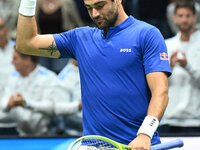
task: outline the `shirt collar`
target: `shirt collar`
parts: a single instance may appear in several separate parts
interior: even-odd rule
[[[108,33],[106,33],[107,31],[106,30],[102,30],[102,34],[104,35],[104,38],[106,34],[107,36],[105,37],[109,37],[111,34],[119,32],[124,29],[133,24],[134,20],[134,17],[133,16],[129,16],[128,18],[118,25],[113,27],[110,27]]]

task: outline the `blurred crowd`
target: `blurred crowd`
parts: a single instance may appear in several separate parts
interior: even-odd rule
[[[74,59],[57,59],[32,56],[21,54],[17,51],[15,45],[18,11],[20,0],[0,0],[0,82],[0,136],[8,135],[31,136],[81,136],[82,132],[82,115],[81,92],[78,64]],[[159,129],[160,133],[167,133],[200,132],[200,62],[200,46],[198,43],[200,39],[200,0],[123,0],[124,7],[127,14],[153,25],[159,29],[165,39],[168,51],[166,58],[169,59],[172,71],[172,77],[169,78],[169,104],[160,125]],[[36,16],[39,33],[43,34],[64,32],[77,27],[86,26],[95,26],[89,16],[82,0],[38,0],[36,11]]]

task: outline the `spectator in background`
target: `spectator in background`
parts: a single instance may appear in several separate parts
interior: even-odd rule
[[[6,22],[8,27],[9,27],[8,37],[13,40],[17,39],[16,38],[16,34],[17,20],[18,14],[16,13],[19,7],[20,1],[21,0],[0,0],[0,13],[4,15],[5,21]]]
[[[169,27],[166,16],[166,8],[169,2],[168,0],[138,0],[138,19],[142,20],[151,24],[157,27],[161,32],[164,37],[164,38],[168,38],[172,36],[172,33]]]
[[[177,33],[179,30],[179,28],[178,28],[173,20],[173,16],[175,9],[175,4],[176,0],[175,0],[167,6],[167,17],[168,23],[172,32],[174,33],[172,34],[177,34]],[[200,29],[200,3],[196,2],[195,1],[195,5],[196,13],[198,16],[197,22],[195,24],[195,28]],[[194,0],[190,0],[192,1]]]
[[[170,57],[170,63],[172,70],[173,75],[169,81],[169,103],[165,112],[159,131],[163,133],[167,133],[200,132],[200,70],[200,62],[199,64],[200,56],[200,43],[199,45],[200,37],[200,31],[196,30],[194,26],[197,20],[197,16],[194,2],[189,0],[178,0],[175,5],[174,21],[177,25],[179,29],[179,33],[172,38],[166,40],[166,43]]]
[[[200,0],[195,0],[196,2],[200,4]]]
[[[76,27],[79,27],[83,25],[82,21],[78,13],[74,0],[39,0],[38,3],[36,12],[36,16],[38,21],[38,29],[41,34],[58,33],[62,32],[67,31]],[[58,73],[62,70],[67,63],[66,59],[57,59],[41,57],[39,63],[42,65],[55,72]]]
[[[12,62],[12,57],[14,49],[13,46],[13,42],[8,38],[8,34],[9,30],[4,18],[2,14],[0,14],[0,101],[1,103],[3,92],[4,94],[4,89],[7,84],[7,80],[9,75],[14,69],[14,67],[11,62]],[[1,110],[3,109],[0,109],[0,135],[16,135],[18,134],[16,130],[16,124],[14,120],[13,114],[10,112],[11,113],[6,113]]]
[[[59,102],[55,103],[55,114],[60,117],[58,119],[59,123],[58,127],[63,127],[63,134],[64,134],[72,136],[81,136],[82,134],[82,115],[81,108],[82,110],[81,97],[80,78],[79,73],[78,64],[76,60],[71,59],[64,69],[58,74],[58,77],[61,82],[61,88],[65,91],[59,91],[63,93],[61,93],[57,94],[60,100]],[[63,97],[60,96],[64,94],[67,96]]]
[[[14,48],[13,47],[13,43],[8,37],[9,28],[8,27],[6,22],[5,21],[4,17],[0,14],[0,62],[1,60],[0,67],[0,79],[1,77],[0,84],[0,95],[2,95],[3,91],[7,81],[7,77],[14,69],[14,67],[11,62],[12,62],[12,57]]]
[[[53,101],[54,93],[57,82],[56,74],[41,66],[37,65],[38,61],[38,57],[21,54],[15,50],[14,53],[12,62],[14,65],[17,71],[12,73],[9,77],[7,86],[6,87],[4,95],[1,98],[1,103],[0,105],[5,112],[13,111],[16,117],[17,127],[18,132],[22,136],[32,136],[47,135],[48,133],[49,115],[53,113]]]

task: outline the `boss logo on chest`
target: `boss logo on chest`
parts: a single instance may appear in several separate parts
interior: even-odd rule
[[[132,49],[125,48],[121,48],[123,49],[119,49],[121,50],[119,51],[125,53],[123,52],[127,53],[125,52],[129,53],[132,52]]]

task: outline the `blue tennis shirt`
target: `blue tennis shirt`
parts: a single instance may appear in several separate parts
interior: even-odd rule
[[[148,107],[151,97],[151,93],[146,80],[146,74],[159,71],[170,73],[170,69],[166,46],[163,38],[158,29],[148,24],[129,16],[125,21],[118,25],[109,29],[106,38],[104,35],[104,31],[96,28],[87,27],[77,28],[67,32],[53,35],[58,49],[61,53],[61,57],[71,57],[77,59],[79,66],[81,82],[83,113],[83,135],[102,135],[124,144],[127,144],[133,140],[136,136],[137,131],[142,123],[144,118],[147,114]],[[156,131],[152,140],[152,144],[156,144],[160,142],[159,136]]]

